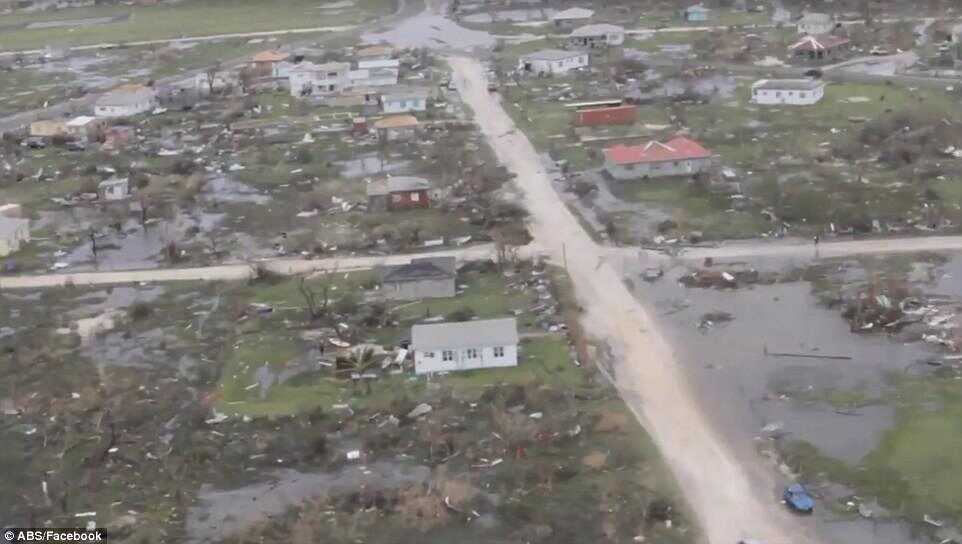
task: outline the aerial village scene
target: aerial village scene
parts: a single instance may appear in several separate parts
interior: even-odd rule
[[[73,537],[139,544],[369,543],[962,544],[962,2],[944,0],[0,0],[0,512],[4,542],[38,541],[14,528],[73,531]]]

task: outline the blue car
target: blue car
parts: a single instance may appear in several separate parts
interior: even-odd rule
[[[800,484],[792,484],[786,488],[783,494],[783,499],[788,506],[794,511],[802,513],[811,513],[814,508],[814,500],[805,488]]]

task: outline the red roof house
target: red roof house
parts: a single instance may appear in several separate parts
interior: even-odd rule
[[[630,146],[620,144],[604,149],[606,171],[615,179],[630,179],[685,175],[693,175],[708,169],[711,164],[711,152],[693,140],[678,135],[667,142],[651,141],[645,144]]]

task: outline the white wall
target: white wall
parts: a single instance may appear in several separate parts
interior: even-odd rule
[[[439,372],[456,371],[483,368],[512,367],[518,365],[518,351],[516,345],[502,346],[504,353],[502,357],[494,357],[495,346],[446,350],[426,351],[415,348],[415,373],[420,374]],[[451,351],[452,360],[444,361],[444,351]],[[469,357],[469,349],[476,349],[477,357],[473,358]]]
[[[792,105],[811,105],[820,101],[824,94],[824,87],[819,87],[812,90],[790,90],[752,89],[752,102],[765,105],[779,105],[783,104]]]

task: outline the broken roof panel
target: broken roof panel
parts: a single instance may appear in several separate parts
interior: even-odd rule
[[[451,279],[455,277],[456,257],[435,257],[414,259],[408,264],[386,267],[381,270],[381,281],[394,283],[430,279]]]
[[[427,190],[431,188],[430,182],[423,178],[411,176],[396,176],[381,180],[377,180],[368,184],[367,189],[367,195],[370,196],[384,195],[399,192],[403,192]]]
[[[617,145],[603,150],[608,161],[621,165],[707,158],[711,157],[711,153],[695,141],[679,136],[664,143],[656,141],[651,141],[646,144],[633,146]]]
[[[502,318],[454,323],[419,324],[412,327],[412,344],[416,350],[430,350],[453,349],[481,346],[501,346],[516,345],[518,341],[517,323],[515,318]]]
[[[829,49],[849,43],[849,39],[843,36],[829,35],[804,36],[801,40],[790,46],[790,50],[817,51]]]

